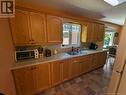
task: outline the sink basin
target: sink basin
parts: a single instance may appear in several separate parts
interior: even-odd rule
[[[67,54],[72,55],[86,55],[88,53],[85,51],[74,52],[70,51],[72,52],[67,52]]]

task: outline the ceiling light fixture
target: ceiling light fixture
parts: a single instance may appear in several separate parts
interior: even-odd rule
[[[126,2],[126,0],[104,0],[104,1],[113,6],[116,6],[122,3]]]

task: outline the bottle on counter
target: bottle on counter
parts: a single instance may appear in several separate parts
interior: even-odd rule
[[[43,52],[43,48],[41,47],[39,47],[38,50],[39,53],[39,57],[41,60],[44,56]]]

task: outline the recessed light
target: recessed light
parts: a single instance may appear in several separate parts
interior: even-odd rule
[[[113,6],[116,6],[122,3],[126,2],[126,0],[104,0],[104,1]]]

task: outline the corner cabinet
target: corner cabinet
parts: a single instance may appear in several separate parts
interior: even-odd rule
[[[47,34],[48,38],[47,36],[48,43],[62,43],[62,42],[63,36],[62,38],[63,34],[63,29],[62,18],[60,17],[55,16],[51,15],[47,15]]]

